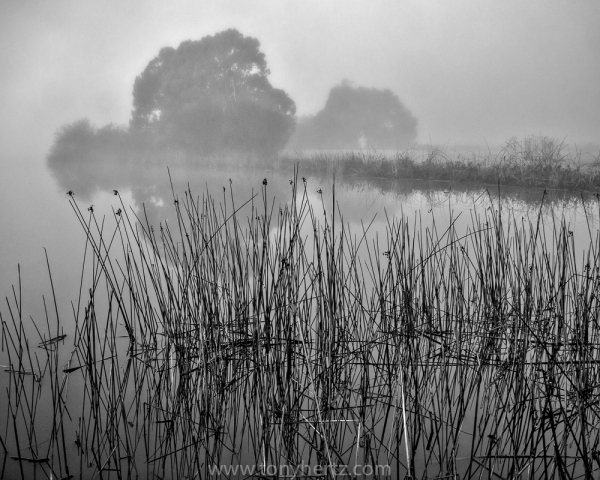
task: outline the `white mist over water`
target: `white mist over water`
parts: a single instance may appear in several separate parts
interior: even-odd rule
[[[131,95],[134,79],[162,47],[175,46],[187,39],[199,39],[231,27],[259,40],[268,60],[273,85],[288,92],[298,106],[298,115],[314,114],[323,107],[330,89],[344,79],[368,87],[392,89],[419,119],[419,143],[499,145],[513,136],[548,135],[574,143],[599,142],[600,72],[599,6],[597,0],[565,1],[488,0],[373,2],[357,0],[324,4],[316,0],[280,3],[267,0],[182,2],[175,5],[136,1],[127,3],[107,1],[45,3],[7,0],[0,2],[0,48],[0,102],[4,107],[0,122],[0,144],[5,152],[45,154],[58,127],[88,116],[94,125],[127,124],[131,111]]]
[[[65,304],[64,313],[69,316],[68,303],[78,291],[86,236],[69,203],[69,196],[57,186],[53,178],[44,171],[23,171],[20,167],[25,161],[5,160],[5,174],[0,177],[0,197],[3,207],[0,213],[0,285],[3,298],[11,292],[11,285],[18,283],[17,265],[21,264],[21,276],[28,303],[36,302],[42,293],[49,294],[49,281],[44,250],[47,251],[56,291]],[[456,219],[457,230],[464,230],[471,222],[471,212],[479,214],[491,204],[484,188],[465,192],[441,183],[439,190],[415,186],[407,190],[406,185],[395,191],[388,186],[381,188],[365,183],[351,187],[338,181],[335,190],[335,208],[333,204],[333,180],[308,177],[306,187],[307,195],[318,217],[324,219],[323,208],[329,221],[335,216],[338,222],[342,219],[353,235],[362,235],[363,229],[370,225],[369,234],[383,239],[389,221],[404,215],[410,224],[431,225],[431,218],[435,218],[438,232],[447,228],[449,217]],[[271,172],[219,172],[215,170],[173,170],[175,194],[182,198],[189,182],[194,196],[201,198],[209,192],[217,205],[226,198],[232,211],[229,187],[231,177],[235,203],[238,208],[255,194],[254,203],[259,213],[262,209],[262,178],[268,175],[269,210],[275,195],[274,218],[279,207],[291,200],[290,174],[278,174]],[[152,185],[134,185],[119,192],[124,205],[141,216],[143,203],[154,227],[173,216],[173,199],[166,168],[158,167],[152,175]],[[549,191],[544,211],[547,223],[565,221],[577,234],[575,238],[583,249],[589,242],[588,221],[577,197],[564,204],[556,199],[559,192]],[[75,190],[75,198],[85,217],[88,206],[94,205],[94,212],[99,222],[105,217],[108,230],[114,211],[122,206],[111,190],[94,194],[89,198]],[[535,220],[543,194],[541,188],[531,202],[514,200],[502,203],[505,213],[513,212],[526,221]],[[588,207],[588,216],[592,231],[598,229],[598,212],[592,201]],[[240,212],[241,219],[248,214],[248,208]],[[299,180],[298,191],[302,193],[304,186]],[[494,188],[489,188],[495,198]],[[510,189],[517,192],[526,190]]]

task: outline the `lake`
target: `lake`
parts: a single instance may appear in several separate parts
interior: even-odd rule
[[[228,170],[158,166],[105,168],[69,179],[54,178],[35,161],[9,159],[1,184],[0,291],[10,299],[1,306],[3,329],[2,373],[3,407],[0,436],[6,449],[0,460],[6,478],[37,474],[110,478],[212,476],[212,467],[232,464],[252,466],[273,477],[294,469],[336,464],[373,478],[378,466],[390,466],[378,475],[443,478],[491,475],[576,477],[592,467],[597,450],[598,326],[596,308],[599,205],[595,195],[538,190],[348,178],[317,177],[298,173],[240,169]],[[86,224],[95,242],[86,244]]]

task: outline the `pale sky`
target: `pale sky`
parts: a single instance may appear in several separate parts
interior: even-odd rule
[[[271,72],[271,84],[286,91],[295,100],[299,115],[315,113],[323,106],[330,88],[346,78],[356,85],[392,89],[419,120],[419,142],[451,144],[502,144],[514,135],[546,134],[571,143],[600,142],[600,0],[337,0],[184,0],[174,1],[138,0],[0,0],[0,157],[27,155],[44,156],[52,142],[54,133],[61,125],[86,117],[99,127],[111,122],[126,124],[130,116],[133,81],[163,46],[177,47],[182,40],[197,39],[231,27],[259,39]]]

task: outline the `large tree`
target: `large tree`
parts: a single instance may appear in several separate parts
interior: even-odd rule
[[[163,48],[135,81],[133,93],[133,108],[130,126],[132,131],[152,133],[160,142],[191,151],[209,153],[216,150],[227,149],[268,153],[276,151],[285,145],[294,129],[295,104],[284,91],[273,87],[268,80],[269,70],[257,39],[244,36],[236,30],[231,29],[212,36],[207,36],[198,41],[185,41],[176,48]]]
[[[298,126],[297,133],[291,145],[298,148],[339,149],[354,149],[360,146],[370,146],[390,149],[403,148],[409,143],[415,141],[417,136],[417,120],[391,90],[360,87],[354,87],[346,81],[331,89],[324,108],[314,116],[303,119]]]

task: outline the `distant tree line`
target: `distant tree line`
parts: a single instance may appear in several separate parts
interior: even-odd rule
[[[297,128],[291,144],[294,148],[357,148],[360,141],[392,146],[415,139],[417,121],[390,90],[380,90],[357,87],[344,83],[332,89],[324,109],[315,116],[297,123],[295,103],[285,91],[273,87],[268,78],[270,72],[257,39],[243,36],[238,30],[231,29],[194,41],[184,41],[176,48],[163,48],[136,79],[134,84],[132,116],[128,127],[112,125],[96,128],[86,119],[59,128],[48,158],[50,168],[60,176],[77,176],[85,166],[133,161],[161,152],[177,151],[192,159],[220,152],[241,152],[263,157],[273,155],[285,147]]]

